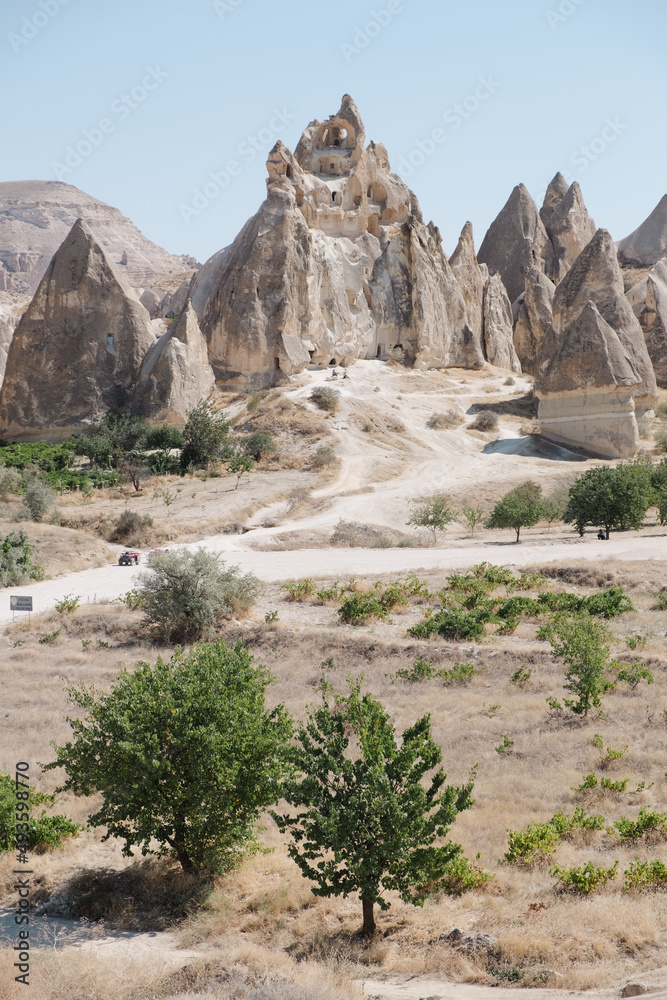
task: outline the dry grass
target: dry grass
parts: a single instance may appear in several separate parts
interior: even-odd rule
[[[78,571],[103,566],[115,560],[113,553],[102,539],[92,537],[86,532],[43,523],[26,522],[18,523],[2,519],[0,523],[0,535],[4,536],[14,531],[24,530],[35,547],[33,560],[42,566],[46,578],[52,578]]]
[[[379,918],[381,937],[368,949],[358,939],[361,914],[357,898],[325,900],[315,897],[286,852],[286,843],[268,817],[262,837],[273,853],[256,856],[216,886],[205,902],[164,882],[162,903],[157,903],[160,866],[153,862],[113,876],[126,867],[115,844],[101,845],[99,832],[86,834],[37,861],[44,895],[60,892],[78,868],[99,869],[103,889],[90,913],[123,927],[178,926],[182,945],[203,956],[174,962],[189,971],[161,972],[147,956],[137,957],[132,994],[126,964],[105,997],[189,996],[210,987],[210,996],[292,998],[351,996],[343,981],[386,973],[427,974],[460,982],[499,983],[492,970],[520,969],[523,985],[542,984],[570,989],[601,987],[667,963],[667,896],[623,894],[621,878],[591,900],[558,894],[546,866],[523,869],[499,863],[507,847],[506,831],[549,819],[556,811],[572,812],[580,801],[612,822],[622,815],[635,817],[643,803],[667,812],[665,769],[667,670],[667,613],[655,611],[654,593],[664,585],[664,563],[596,567],[588,563],[545,567],[553,589],[588,590],[621,583],[629,587],[637,611],[614,622],[615,655],[627,654],[623,637],[631,630],[644,629],[655,685],[630,692],[625,684],[605,697],[605,718],[550,718],[544,699],[562,696],[563,671],[528,622],[510,636],[463,647],[437,639],[430,643],[407,639],[404,615],[392,626],[287,629],[261,624],[264,608],[258,608],[256,624],[226,632],[229,641],[242,637],[275,675],[270,702],[284,702],[299,720],[317,699],[323,674],[340,691],[349,674],[365,677],[365,686],[387,706],[399,731],[429,712],[450,782],[461,783],[474,763],[480,763],[473,809],[459,817],[452,833],[470,858],[481,852],[481,863],[496,876],[486,889],[460,898],[441,897],[416,910],[393,897],[391,910]],[[8,713],[0,722],[0,767],[8,769],[18,753],[34,762],[52,759],[48,741],[67,737],[64,677],[108,688],[119,669],[158,654],[141,642],[137,616],[118,605],[86,607],[65,620],[55,644],[38,646],[38,636],[57,627],[57,615],[35,618],[30,629],[9,628],[3,638]],[[41,956],[35,967],[40,999],[92,996],[111,960],[81,952],[62,962]],[[665,857],[663,846],[623,848],[604,832],[564,842],[555,860],[576,866],[590,859],[605,867],[619,859],[621,873],[633,858]],[[599,764],[599,753],[589,742],[599,732],[606,746],[630,748],[608,773],[616,779],[630,778],[627,793],[585,798],[571,789]],[[411,666],[418,656],[448,669],[457,661],[473,662],[479,672],[467,686],[453,689],[431,680],[416,684],[391,679],[398,669]],[[446,939],[453,927],[495,937],[492,948],[468,953]],[[69,796],[55,807],[79,820],[86,814],[87,801]],[[509,678],[522,665],[533,671],[529,682],[520,689]],[[514,740],[513,752],[502,756],[495,752],[504,732]],[[11,859],[0,865],[0,887],[10,888]],[[325,609],[291,606],[296,614],[322,614]],[[36,783],[48,791],[57,780],[49,773]],[[77,984],[77,974],[89,976],[87,994]],[[431,590],[445,581],[435,573],[428,577]],[[640,780],[653,787],[632,791]]]

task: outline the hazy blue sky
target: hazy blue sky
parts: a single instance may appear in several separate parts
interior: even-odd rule
[[[661,47],[667,16],[664,0],[482,0],[387,0],[329,3],[265,0],[13,0],[0,8],[2,111],[0,180],[60,178],[121,209],[153,240],[173,252],[190,252],[202,260],[231,241],[265,196],[265,154],[279,136],[293,149],[308,121],[335,113],[345,92],[352,94],[365,120],[367,137],[385,143],[395,172],[402,172],[420,199],[424,215],[438,224],[450,253],[467,218],[474,223],[477,245],[516,183],[524,181],[540,205],[546,185],[558,168],[581,183],[590,212],[617,240],[638,226],[666,191],[665,60]],[[78,163],[67,149],[79,145],[84,154]],[[222,173],[231,161],[237,165],[227,181]],[[217,173],[224,191],[210,180]]]

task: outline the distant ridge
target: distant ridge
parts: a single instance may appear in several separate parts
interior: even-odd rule
[[[12,291],[23,295],[34,294],[55,252],[65,239],[78,218],[83,218],[95,234],[96,238],[115,262],[119,264],[128,283],[137,288],[148,287],[168,273],[188,272],[199,266],[194,258],[172,255],[146,238],[136,226],[118,210],[63,182],[31,180],[0,183],[0,291]]]

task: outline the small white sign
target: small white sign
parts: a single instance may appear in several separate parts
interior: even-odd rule
[[[16,611],[33,612],[33,598],[28,596],[10,596],[10,610],[14,612]]]

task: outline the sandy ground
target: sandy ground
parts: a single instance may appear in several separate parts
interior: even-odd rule
[[[525,989],[488,987],[465,984],[452,984],[437,980],[418,977],[411,977],[406,979],[372,980],[364,982],[365,996],[374,1000],[498,1000],[499,996],[506,1000],[525,1000],[527,995],[532,1000],[554,1000],[566,996],[574,998],[589,998],[589,1000],[612,1000],[620,995],[620,988],[598,991],[569,991],[565,993],[556,989],[531,989],[528,994]],[[638,983],[663,981],[665,977],[652,972],[651,977],[639,977]],[[651,1000],[667,1000],[667,990],[650,991]]]

